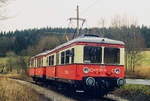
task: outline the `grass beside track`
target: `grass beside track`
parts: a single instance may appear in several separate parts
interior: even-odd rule
[[[125,85],[114,91],[112,93],[118,96],[120,96],[124,98],[128,99],[132,101],[150,101],[150,86],[142,85],[129,84],[125,84]]]
[[[0,101],[39,101],[39,94],[32,89],[25,86],[16,82],[13,80],[9,79],[9,78],[4,76],[0,76]]]
[[[25,74],[21,73],[23,74],[17,74],[16,72],[14,73],[0,74],[1,77],[1,75],[9,78],[19,79],[27,81],[32,81],[32,79],[29,75]]]

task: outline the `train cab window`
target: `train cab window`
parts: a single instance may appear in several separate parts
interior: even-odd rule
[[[64,58],[65,55],[63,51],[61,54],[61,64],[64,64],[64,60],[65,56]]]
[[[84,49],[84,63],[101,63],[101,62],[102,58],[101,60],[102,54],[102,48],[101,47],[93,46],[85,46]]]
[[[71,63],[74,63],[74,48],[72,48],[71,51]]]
[[[67,65],[69,63],[70,51],[71,50],[67,50],[66,53],[65,57],[66,55],[65,62]]]
[[[115,48],[105,47],[104,50],[104,63],[113,64],[119,64],[120,62],[120,49],[119,48]]]

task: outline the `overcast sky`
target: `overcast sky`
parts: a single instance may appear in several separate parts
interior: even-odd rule
[[[76,8],[77,4],[79,5],[80,9],[80,17],[88,19],[87,20],[87,24],[86,22],[85,27],[97,27],[101,26],[99,24],[101,17],[104,17],[108,26],[113,16],[117,15],[124,16],[128,16],[128,18],[134,18],[138,20],[138,24],[140,25],[144,24],[145,25],[150,26],[150,0],[14,0],[8,4],[7,9],[4,14],[10,17],[12,17],[7,20],[0,21],[0,31],[16,30],[16,29],[20,30],[22,29],[46,27],[75,27],[75,23],[74,21],[72,25],[69,25],[69,21],[66,20],[70,17],[75,17],[76,15]]]

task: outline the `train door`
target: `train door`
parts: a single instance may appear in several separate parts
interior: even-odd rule
[[[55,71],[56,67],[55,63],[56,64],[55,62],[55,58],[56,58],[55,54],[50,54],[52,55],[47,56],[47,62],[46,73],[46,77],[47,79],[51,79],[55,78],[55,76],[56,74],[55,75],[56,69]]]
[[[57,67],[60,63],[60,56],[58,51],[56,54],[56,56],[55,61],[56,59],[55,64],[56,62],[55,69],[55,77],[57,77]]]

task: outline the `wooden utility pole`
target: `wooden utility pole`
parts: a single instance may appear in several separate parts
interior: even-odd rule
[[[77,4],[77,35],[79,35],[79,6]]]
[[[76,20],[77,22],[77,33],[74,34],[73,37],[74,38],[78,36],[79,34],[79,29],[80,31],[79,25],[79,21],[82,21],[82,26],[86,20],[87,19],[81,18],[79,16],[79,6],[77,4],[77,17],[75,18],[73,17],[69,18],[70,22],[73,20]]]

